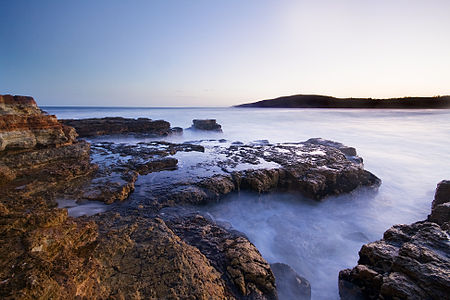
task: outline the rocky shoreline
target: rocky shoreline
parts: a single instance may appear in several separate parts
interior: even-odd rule
[[[162,137],[182,132],[166,122],[140,119],[111,118],[61,121],[41,111],[31,97],[3,95],[0,99],[0,254],[0,298],[121,298],[275,299],[296,295],[301,299],[309,299],[311,294],[310,284],[288,266],[281,264],[269,265],[256,248],[242,233],[224,227],[196,211],[196,206],[220,200],[226,194],[247,190],[257,193],[276,191],[295,193],[320,201],[327,197],[350,192],[360,187],[377,188],[382,181],[365,169],[354,148],[321,139],[311,139],[305,142],[273,144],[262,141],[246,144],[222,140],[204,140],[181,143],[155,141],[132,144],[107,142],[94,138],[99,135],[140,134]],[[75,218],[69,216],[67,208],[58,208],[58,202],[65,199],[79,202],[98,201],[111,205],[103,213]],[[447,204],[436,200],[432,220],[448,219]],[[222,129],[214,120],[206,120],[206,130]],[[77,139],[77,132],[89,138],[89,142]]]
[[[383,239],[363,246],[360,251],[358,265],[352,269],[342,270],[339,274],[339,292],[342,299],[448,299],[450,294],[450,182],[444,180],[438,184],[434,200],[432,204],[432,211],[426,220],[407,225],[395,225],[384,233]]]

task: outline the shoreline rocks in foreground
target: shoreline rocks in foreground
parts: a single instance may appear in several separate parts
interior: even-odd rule
[[[55,117],[42,112],[31,97],[2,96],[0,104],[0,135],[3,148],[0,157],[0,298],[45,298],[64,299],[77,297],[93,299],[154,298],[241,299],[277,299],[277,287],[272,269],[256,248],[242,233],[222,227],[209,218],[193,211],[186,204],[201,204],[218,199],[228,193],[245,189],[261,193],[276,190],[296,191],[315,199],[351,191],[360,186],[376,187],[381,183],[378,178],[363,168],[362,161],[351,148],[345,150],[343,145],[315,139],[301,143],[233,145],[203,145],[201,141],[181,144],[162,142],[123,144],[77,141],[74,129],[58,122]],[[96,200],[107,203],[120,202],[110,206],[108,211],[91,216],[71,218],[65,208],[57,208],[57,200],[65,198],[81,201]],[[301,281],[298,285],[290,286],[291,290],[302,290],[305,298],[309,297],[309,283],[284,266],[280,271],[286,280]]]
[[[358,265],[352,269],[342,270],[339,274],[339,292],[342,299],[450,299],[450,293],[450,181],[444,180],[438,184],[434,200],[432,204],[432,211],[426,220],[407,225],[395,225],[384,233],[383,239],[363,246],[360,251]]]

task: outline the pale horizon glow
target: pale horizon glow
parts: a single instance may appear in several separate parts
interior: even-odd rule
[[[411,96],[430,96],[450,94],[450,1],[441,0],[421,1],[390,0],[370,1],[363,0],[275,1],[257,0],[241,1],[119,1],[115,0],[89,1],[29,1],[18,0],[0,2],[0,94],[32,95],[42,106],[140,106],[144,107],[195,106],[227,106],[293,94],[318,94],[339,97],[361,97],[384,98]]]

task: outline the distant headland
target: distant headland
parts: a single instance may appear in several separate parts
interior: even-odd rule
[[[243,104],[234,107],[255,107],[278,108],[358,108],[393,109],[446,109],[450,108],[450,96],[420,97],[409,97],[384,99],[362,98],[338,98],[329,96],[317,95],[300,95],[283,96],[278,98],[263,100],[251,103]]]

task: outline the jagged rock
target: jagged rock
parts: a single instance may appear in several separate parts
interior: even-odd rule
[[[190,129],[202,130],[207,131],[213,131],[222,132],[221,125],[217,123],[215,119],[194,119],[193,122],[193,124]]]
[[[261,256],[259,252],[254,245],[249,242],[243,235],[235,231],[228,231],[200,215],[195,214],[184,216],[166,217],[166,224],[184,241],[188,244],[198,249],[210,262],[212,266],[222,274],[222,278],[226,283],[234,297],[239,298],[249,297],[251,299],[276,299],[275,280],[269,265]]]
[[[432,203],[432,209],[431,213],[428,217],[429,221],[437,223],[440,225],[445,225],[443,224],[450,221],[450,180],[442,180],[438,185],[436,190],[435,197]]]
[[[270,266],[275,276],[277,291],[279,300],[288,300],[292,299],[305,300],[311,299],[311,287],[309,282],[304,278],[300,276],[289,266],[285,264],[281,263],[274,263],[270,265]]]
[[[297,192],[307,197],[318,200],[331,196],[349,192],[361,186],[376,187],[382,182],[374,175],[364,169],[362,164],[346,157],[339,148],[305,142],[292,144],[268,144],[232,145],[228,147],[213,146],[208,148],[207,155],[197,151],[197,158],[182,162],[184,167],[164,176],[159,176],[152,181],[153,187],[148,192],[153,198],[157,198],[161,206],[170,206],[175,204],[202,204],[216,201],[221,197],[233,191],[250,190],[260,193],[275,191],[282,191]]]
[[[218,199],[225,194],[242,189],[266,192],[277,189],[301,192],[316,199],[349,191],[359,186],[376,186],[381,182],[374,175],[364,170],[362,164],[348,159],[343,152],[335,147],[313,143],[237,145],[205,148],[201,143],[177,144],[162,142],[140,143],[133,145],[106,143],[89,143],[75,140],[76,134],[73,128],[61,125],[55,118],[40,111],[33,99],[7,96],[0,101],[0,117],[6,116],[0,124],[4,147],[0,155],[0,298],[50,298],[54,299],[83,298],[95,299],[120,298],[276,299],[275,279],[270,267],[244,235],[222,227],[211,220],[198,214],[174,213],[184,208],[173,208],[172,212],[159,210],[164,206],[178,206],[185,203],[200,203]],[[69,218],[66,209],[56,209],[56,200],[66,197],[75,200],[99,200],[108,203],[130,199],[120,205],[115,205],[107,212],[89,217]],[[80,123],[95,134],[149,131],[148,123],[157,122],[146,119],[133,120],[128,128],[121,118],[93,119],[90,129],[85,121]],[[163,135],[171,128],[162,120],[152,130]],[[139,196],[132,192],[139,174],[144,183],[140,185]],[[147,174],[164,170],[156,176]],[[16,116],[27,116],[26,122]],[[119,124],[125,125],[125,129],[118,128]],[[174,157],[179,151],[185,154]],[[152,184],[145,184],[146,177]]]
[[[153,120],[146,118],[140,118],[136,119],[117,117],[106,117],[104,118],[74,119],[66,119],[60,120],[61,123],[75,128],[80,137],[88,137],[104,135],[125,134],[143,134],[153,136],[165,136],[171,134],[170,123],[162,120]]]
[[[100,280],[96,272],[98,265],[96,261],[92,259],[90,253],[97,237],[97,228],[94,222],[84,222],[67,217],[67,210],[54,209],[43,209],[20,213],[16,211],[1,214],[0,233],[0,297],[4,299],[29,299],[44,298],[63,299],[72,298],[76,296],[89,298],[92,294],[91,287]]]
[[[433,204],[433,211],[428,220],[436,220],[440,223],[423,221],[408,225],[396,225],[385,232],[382,240],[364,245],[359,252],[360,259],[356,268],[343,270],[339,274],[339,292],[342,299],[450,299],[450,250],[449,229],[447,225],[450,220],[448,214],[445,220],[444,215],[434,210],[449,203],[449,181],[442,181],[438,186]],[[439,214],[434,216],[433,212]]]

